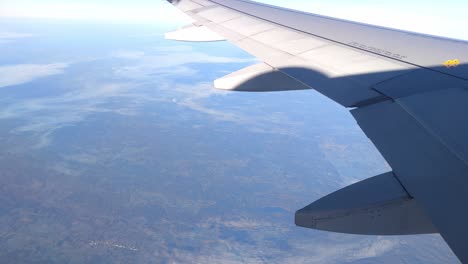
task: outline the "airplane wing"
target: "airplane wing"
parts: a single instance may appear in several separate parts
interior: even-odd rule
[[[397,30],[296,11],[245,0],[167,0],[196,21],[191,25],[166,34],[166,38],[185,41],[212,41],[227,40],[257,57],[261,62],[214,81],[215,88],[250,92],[314,89],[350,110],[359,125],[391,166],[392,171],[364,180],[324,197],[296,212],[296,224],[305,227],[345,233],[389,235],[440,233],[461,261],[468,263],[468,63],[468,42]]]

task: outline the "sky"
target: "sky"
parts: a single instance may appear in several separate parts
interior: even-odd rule
[[[468,1],[457,0],[429,1],[416,0],[412,1],[402,0],[387,1],[379,0],[357,0],[353,1],[337,0],[292,0],[288,1],[278,0],[258,0],[261,2],[334,17],[406,30],[447,37],[468,40],[468,33],[463,25],[468,25],[468,17],[465,12],[468,8]],[[190,21],[189,19],[162,0],[44,0],[40,1],[32,0],[1,0],[0,5],[0,17],[13,17],[46,18],[91,21],[100,21],[118,23],[153,23],[177,26]]]

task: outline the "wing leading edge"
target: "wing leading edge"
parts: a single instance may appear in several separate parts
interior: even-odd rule
[[[390,165],[393,171],[345,188],[323,198],[296,212],[296,224],[307,227],[338,232],[364,234],[411,234],[439,232],[462,262],[468,263],[468,253],[466,246],[468,239],[468,212],[465,208],[468,200],[468,116],[463,113],[468,112],[468,42],[459,41],[385,28],[290,10],[244,0],[174,0],[168,1],[195,20],[193,27],[202,27],[215,33],[216,40],[226,39],[255,56],[263,62],[219,79],[215,83],[215,88],[243,91],[272,91],[306,89],[314,89],[351,110],[353,116]],[[183,32],[178,38],[184,40]]]

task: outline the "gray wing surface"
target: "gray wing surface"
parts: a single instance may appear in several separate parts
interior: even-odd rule
[[[360,126],[391,166],[392,171],[357,183],[324,197],[296,212],[296,224],[305,227],[345,233],[389,235],[440,233],[461,261],[468,262],[468,43],[461,41],[374,26],[286,9],[244,0],[167,0],[195,20],[193,24],[165,35],[170,39],[186,41],[212,41],[227,40],[258,58],[260,63],[222,77],[214,82],[216,89],[257,92],[314,89],[349,109]]]

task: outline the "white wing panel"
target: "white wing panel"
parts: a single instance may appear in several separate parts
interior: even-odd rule
[[[278,27],[274,27],[273,29],[259,33],[249,37],[254,40],[270,46],[276,48],[274,44],[285,42],[291,40],[295,40],[307,37],[305,34],[283,28]]]
[[[257,19],[247,16],[243,16],[223,23],[220,25],[229,30],[234,31],[246,37],[274,28],[274,24],[263,22]]]
[[[393,71],[397,76],[399,71],[414,68],[413,66],[391,61],[382,60],[371,54],[365,54],[361,52],[336,45],[328,45],[308,51],[299,55],[298,56],[316,65],[320,66],[320,68],[325,69],[331,78],[349,76],[353,76],[357,79],[369,79],[357,75]],[[384,74],[381,79],[374,80],[371,83],[365,82],[369,87],[377,82],[393,77],[386,74]]]
[[[211,8],[197,12],[197,15],[201,17],[211,21],[219,24],[226,21],[237,18],[241,16],[241,13],[222,7],[218,7]]]
[[[329,42],[318,39],[305,36],[302,37],[304,38],[287,40],[283,42],[274,44],[274,47],[280,50],[284,51],[293,55],[297,55],[304,52],[315,49],[330,45],[330,43]]]
[[[191,0],[194,2],[204,6],[214,5],[214,3],[210,1],[206,0]]]
[[[178,7],[181,11],[185,12],[197,9],[203,7],[203,6],[198,4],[191,1],[182,1],[178,6]]]

